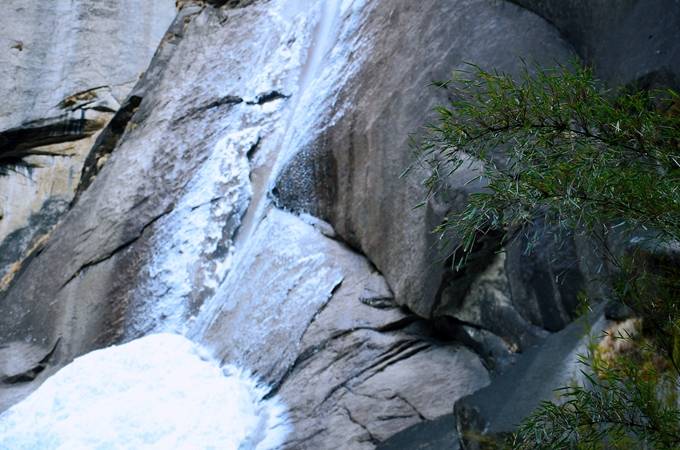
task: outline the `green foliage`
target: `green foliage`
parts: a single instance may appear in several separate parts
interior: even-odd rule
[[[532,75],[527,69],[517,81],[507,74],[491,72],[472,66],[472,72],[461,72],[454,81],[438,84],[448,91],[452,100],[448,106],[436,108],[440,119],[431,128],[422,150],[432,169],[427,185],[435,191],[440,182],[466,162],[469,155],[485,162],[485,168],[481,176],[488,184],[487,192],[472,195],[468,206],[462,214],[448,218],[437,231],[463,233],[465,250],[471,249],[478,235],[488,230],[525,226],[541,216],[547,223],[570,229],[584,227],[591,231],[602,225],[632,229],[654,229],[665,238],[680,239],[680,115],[671,113],[680,103],[679,95],[671,91],[660,93],[627,93],[611,99],[612,93],[600,90],[590,71],[581,67],[538,70]]]
[[[634,448],[667,449],[677,448],[680,444],[680,412],[677,407],[676,384],[677,373],[668,370],[661,362],[659,367],[649,361],[662,362],[655,354],[646,352],[634,355],[618,356],[615,361],[607,362],[599,360],[596,351],[581,361],[584,367],[583,375],[587,381],[583,384],[561,388],[560,393],[563,403],[544,402],[538,410],[523,422],[512,440],[512,448],[519,449],[549,448],[554,449],[629,449]],[[630,336],[619,336],[618,339],[637,339]]]
[[[560,403],[546,402],[522,424],[512,442],[513,448],[531,449],[542,448],[680,448],[680,414],[677,401],[680,355],[680,268],[671,260],[658,255],[658,249],[680,243],[680,96],[672,91],[634,92],[603,90],[589,69],[576,65],[548,70],[527,67],[518,78],[470,65],[470,70],[458,73],[453,81],[436,84],[447,91],[451,103],[436,109],[438,115],[420,149],[431,170],[426,183],[432,193],[440,191],[447,178],[472,159],[484,162],[478,175],[488,187],[482,192],[471,195],[466,210],[446,218],[436,231],[443,236],[460,236],[462,250],[470,253],[479,237],[490,232],[504,232],[507,238],[537,222],[569,232],[586,233],[600,243],[600,252],[617,270],[617,276],[611,280],[613,295],[629,306],[643,319],[639,335],[617,337],[629,340],[635,350],[605,361],[595,350],[582,361],[585,384],[562,388]],[[631,236],[642,233],[650,237],[624,256],[608,250],[608,234]]]

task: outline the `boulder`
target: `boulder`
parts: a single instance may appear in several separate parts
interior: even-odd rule
[[[354,81],[343,91],[335,109],[345,112],[330,124],[317,139],[302,148],[287,165],[277,182],[275,194],[281,207],[310,213],[331,223],[338,234],[350,245],[361,250],[385,276],[394,293],[396,302],[429,319],[441,308],[441,292],[448,287],[455,295],[445,301],[460,303],[475,278],[493,259],[493,241],[486,246],[477,268],[464,274],[446,274],[443,254],[432,231],[448,211],[462,208],[469,193],[481,189],[478,184],[466,184],[478,171],[473,164],[451,181],[451,192],[445,199],[435,198],[420,208],[414,208],[428,196],[422,183],[425,173],[417,164],[406,177],[399,177],[414,161],[409,135],[419,133],[432,116],[432,107],[447,100],[441,91],[427,86],[434,80],[447,80],[455,69],[463,69],[468,61],[487,67],[513,72],[521,67],[521,57],[548,64],[573,58],[570,47],[550,24],[528,11],[508,3],[462,0],[453,2],[396,0],[381,3],[368,21],[375,43],[370,60],[361,66]]]
[[[421,422],[406,429],[391,437],[377,446],[375,450],[459,450],[460,446],[458,436],[455,427],[455,419],[453,414],[448,414],[434,420]]]
[[[589,314],[570,324],[562,330],[549,336],[541,343],[525,351],[512,367],[491,381],[488,386],[456,402],[454,409],[456,420],[456,427],[460,437],[461,447],[466,450],[490,448],[503,448],[501,444],[504,438],[514,431],[519,423],[536,409],[542,401],[559,401],[559,394],[556,390],[579,380],[581,375],[578,355],[586,354],[590,341],[601,336],[606,324],[602,314],[602,303]]]

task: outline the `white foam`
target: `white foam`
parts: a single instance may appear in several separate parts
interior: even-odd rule
[[[258,141],[258,128],[248,128],[226,135],[216,143],[212,153],[196,172],[173,212],[159,222],[159,230],[154,236],[154,253],[152,259],[143,269],[142,282],[135,292],[136,302],[126,329],[126,336],[135,337],[148,332],[181,332],[188,316],[191,301],[205,291],[215,289],[229,270],[231,263],[231,237],[240,224],[240,216],[246,209],[251,193],[247,152]]]
[[[243,371],[233,367],[221,368],[201,349],[182,336],[164,333],[146,336],[126,344],[92,352],[75,360],[51,377],[26,399],[0,415],[0,448],[18,450],[138,449],[142,450],[159,449],[214,449],[265,450],[279,447],[288,433],[283,406],[276,399],[262,400],[265,390]]]

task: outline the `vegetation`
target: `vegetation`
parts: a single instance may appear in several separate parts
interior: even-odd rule
[[[426,182],[432,192],[438,192],[447,178],[472,158],[485,163],[479,175],[487,187],[484,192],[472,194],[464,211],[446,218],[436,231],[443,236],[461,237],[460,251],[470,252],[482,235],[502,231],[507,240],[538,222],[565,232],[588,234],[611,268],[611,295],[630,307],[640,319],[638,331],[608,337],[629,342],[628,351],[607,352],[595,345],[583,359],[586,383],[563,389],[560,403],[545,403],[523,423],[508,445],[517,448],[680,448],[680,413],[677,400],[680,360],[680,269],[668,251],[680,241],[680,97],[674,91],[605,91],[587,68],[576,65],[548,70],[526,67],[520,77],[484,70],[476,66],[458,74],[454,80],[436,84],[449,93],[450,104],[437,108],[438,119],[420,148],[431,172]],[[637,243],[624,249],[612,249],[610,243],[615,236],[628,243],[633,236]]]

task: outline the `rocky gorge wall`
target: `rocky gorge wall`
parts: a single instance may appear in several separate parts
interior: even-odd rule
[[[568,61],[587,47],[546,11],[531,7],[555,24],[514,3],[479,0],[363,0],[210,2],[143,2],[131,0],[104,7],[88,1],[25,8],[15,1],[8,5],[20,26],[2,30],[5,86],[9,100],[0,117],[0,146],[42,146],[76,155],[65,159],[43,156],[34,172],[0,178],[3,212],[0,240],[0,356],[7,362],[0,366],[0,408],[8,407],[76,356],[154,332],[178,332],[211,349],[220,361],[249,369],[286,403],[293,430],[286,448],[373,448],[401,429],[450,413],[455,400],[488,385],[490,368],[571,320],[577,292],[584,286],[585,269],[578,241],[526,257],[519,246],[498,254],[498,242],[492,240],[476,253],[475,262],[462,274],[448,269],[431,229],[480,185],[467,185],[468,173],[451,178],[448,198],[434,197],[422,208],[413,209],[426,195],[420,168],[400,178],[413,159],[408,137],[429,121],[431,108],[446,98],[427,85],[469,62],[517,73],[523,58],[545,65]],[[64,37],[52,39],[42,33],[51,19]],[[48,56],[60,62],[46,68],[36,63]],[[39,31],[27,25],[45,23]]]

